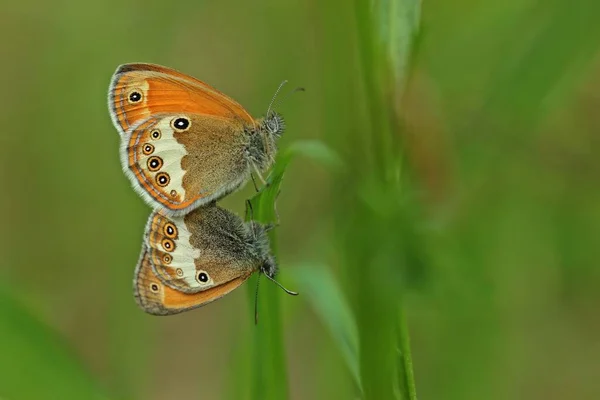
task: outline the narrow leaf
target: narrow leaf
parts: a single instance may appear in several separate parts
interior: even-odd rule
[[[260,314],[260,321],[253,331],[252,350],[251,354],[253,361],[251,398],[263,400],[268,399],[285,399],[288,395],[282,320],[280,313],[280,304],[282,293],[277,287],[264,279],[258,299],[258,307]],[[318,141],[305,141],[296,143],[286,150],[280,153],[276,163],[267,179],[268,184],[250,199],[251,211],[246,217],[264,223],[279,223],[276,209],[276,203],[285,171],[288,165],[295,156],[304,155],[320,161],[327,165],[339,167],[341,162],[335,153]],[[253,305],[255,290],[259,276],[256,274],[250,279],[248,295]],[[277,259],[278,255],[275,230],[271,230],[269,233],[272,253]]]
[[[359,367],[359,348],[358,331],[350,307],[333,275],[326,265],[312,264],[301,265],[286,269],[286,274],[291,277],[329,331],[345,361],[357,387],[362,391]]]
[[[375,8],[374,12],[375,22],[373,26],[378,28],[378,38],[383,52],[382,57],[388,61],[393,80],[396,86],[402,85],[408,74],[407,70],[415,40],[418,33],[420,24],[421,0],[377,0],[373,2]]]

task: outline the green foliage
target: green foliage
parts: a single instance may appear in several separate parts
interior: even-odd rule
[[[344,359],[357,388],[362,392],[362,387],[359,369],[359,355],[358,332],[351,309],[328,266],[313,263],[293,266],[288,273],[316,312],[323,324],[327,327]]]
[[[368,1],[356,0],[355,13],[359,39],[360,66],[363,72],[363,87],[368,105],[367,126],[366,131],[354,131],[358,135],[351,141],[356,145],[351,154],[353,159],[374,159],[374,164],[361,164],[358,170],[340,176],[340,185],[345,185],[346,209],[354,210],[349,224],[347,212],[339,212],[339,236],[343,238],[340,248],[344,255],[342,262],[349,274],[347,289],[354,301],[354,311],[357,317],[360,341],[360,370],[365,399],[416,399],[408,332],[401,312],[403,292],[411,249],[405,246],[405,242],[416,242],[406,225],[412,221],[404,217],[415,212],[406,205],[408,182],[403,176],[403,150],[400,138],[397,110],[408,74],[408,63],[419,23],[419,1]],[[361,145],[361,141],[369,140],[366,145]]]
[[[80,362],[76,359],[59,336],[18,303],[6,288],[0,286],[0,313],[2,320],[0,327],[0,380],[0,398],[19,400],[24,399],[106,399]]]
[[[250,386],[249,399],[286,399],[288,394],[287,373],[285,357],[280,299],[281,293],[275,285],[263,284],[259,295],[255,293],[260,277],[257,273],[249,280],[248,289],[248,295],[249,303],[258,302],[257,306],[261,316],[260,321],[251,332],[252,340],[249,344],[252,350],[249,354],[252,358],[252,367],[250,373]],[[252,219],[264,223],[277,223],[276,210],[276,203],[287,162],[278,161],[267,179],[268,184],[259,192],[250,199],[251,212],[247,212],[246,219]],[[273,229],[269,233],[272,253],[277,259],[278,255],[277,240]]]
[[[287,372],[284,355],[283,326],[280,308],[280,298],[283,292],[275,285],[263,278],[264,283],[261,288],[259,297],[255,299],[258,274],[254,275],[248,286],[248,292],[250,303],[256,300],[260,311],[260,321],[252,332],[251,352],[252,362],[250,399],[282,399],[287,398],[288,391],[287,382]],[[288,148],[281,152],[267,179],[267,184],[249,200],[251,206],[247,213],[246,218],[255,220],[265,224],[272,224],[276,225],[280,223],[276,205],[285,171],[291,161],[298,156],[312,158],[333,168],[341,166],[339,158],[334,152],[318,141],[297,141]],[[274,229],[269,232],[272,253],[277,258],[279,253]]]

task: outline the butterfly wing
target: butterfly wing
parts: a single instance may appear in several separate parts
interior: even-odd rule
[[[244,126],[240,121],[205,115],[180,112],[176,114],[168,113],[153,114],[135,125],[122,136],[121,157],[123,168],[135,189],[154,209],[163,209],[173,215],[186,213],[199,206],[220,198],[236,189],[248,179],[250,168],[246,154]]]
[[[209,85],[201,81],[172,69],[152,64],[138,63],[134,64],[125,64],[118,67],[111,80],[108,97],[109,109],[113,123],[122,136],[133,126],[153,115],[159,113],[175,113],[186,112],[204,115],[209,115],[238,121],[250,125],[254,125],[254,120],[240,104]]]
[[[244,129],[255,126],[256,122],[241,105],[206,83],[172,69],[152,64],[123,64],[116,71],[111,80],[108,99],[111,118],[122,138],[121,157],[124,170],[135,188],[154,209],[164,209],[173,214],[183,214],[201,205],[217,199],[233,191],[249,178],[249,167],[245,152],[246,147]]]
[[[161,213],[152,213],[146,226],[145,244],[153,271],[158,279],[168,287],[184,293],[196,293],[213,289],[240,278],[244,280],[260,267],[260,257],[254,250],[255,246],[250,228],[243,223],[239,217],[212,204],[198,209],[183,217],[169,217]]]
[[[163,284],[153,271],[150,253],[144,245],[141,256],[135,271],[134,284],[134,295],[137,303],[145,312],[155,315],[170,315],[193,309],[209,303],[222,297],[241,285],[248,278],[244,276],[240,276],[222,284],[197,293],[183,293]]]

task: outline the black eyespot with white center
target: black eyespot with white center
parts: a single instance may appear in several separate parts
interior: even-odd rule
[[[161,135],[161,132],[158,130],[153,130],[151,133],[151,137],[156,140],[160,139]]]
[[[175,249],[175,243],[170,239],[166,238],[161,241],[161,244],[164,250],[168,252],[173,252]]]
[[[130,103],[137,103],[141,101],[142,100],[142,96],[140,92],[136,90],[134,90],[129,94],[128,99]]]
[[[163,257],[163,262],[166,264],[170,264],[172,260],[172,258],[169,254],[165,254]]]
[[[163,187],[167,186],[169,184],[170,178],[168,174],[163,172],[156,174],[156,184],[157,182],[158,186]]]
[[[150,286],[150,290],[155,293],[158,293],[159,292],[159,288],[158,284],[154,283],[153,282]]]
[[[163,165],[163,161],[160,157],[154,156],[153,156],[148,159],[147,164],[149,170],[153,172],[158,171]]]
[[[203,271],[201,271],[197,273],[197,280],[202,284],[204,284],[208,282],[209,281],[209,277],[207,273]]]
[[[191,124],[190,120],[187,118],[183,117],[179,117],[172,120],[171,125],[173,129],[180,132],[188,130]]]
[[[177,229],[175,225],[173,223],[169,222],[167,223],[166,223],[163,229],[164,234],[169,238],[175,238],[177,235]]]
[[[142,152],[143,150],[143,154],[148,155],[152,154],[153,153],[155,148],[154,147],[152,144],[145,144],[143,147]]]

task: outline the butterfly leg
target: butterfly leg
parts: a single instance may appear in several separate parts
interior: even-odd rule
[[[258,323],[258,293],[259,288],[260,276],[261,274],[259,273],[258,275],[256,287],[255,292],[255,308],[254,306],[255,325],[259,324]]]
[[[245,203],[246,205],[245,217],[247,221],[251,221],[250,222],[249,224],[252,231],[252,237],[256,237],[255,223],[253,223],[254,219],[253,211],[253,207],[251,201],[247,199]]]
[[[253,208],[250,200],[248,198],[245,202],[245,216],[246,220],[253,220]],[[248,218],[249,217],[251,218]]]
[[[251,173],[251,176],[254,187],[256,192],[259,192],[259,190],[253,173]]]
[[[260,171],[254,163],[253,164],[254,170],[256,173],[259,179],[264,186],[267,186],[267,182],[266,181],[263,177]]]

